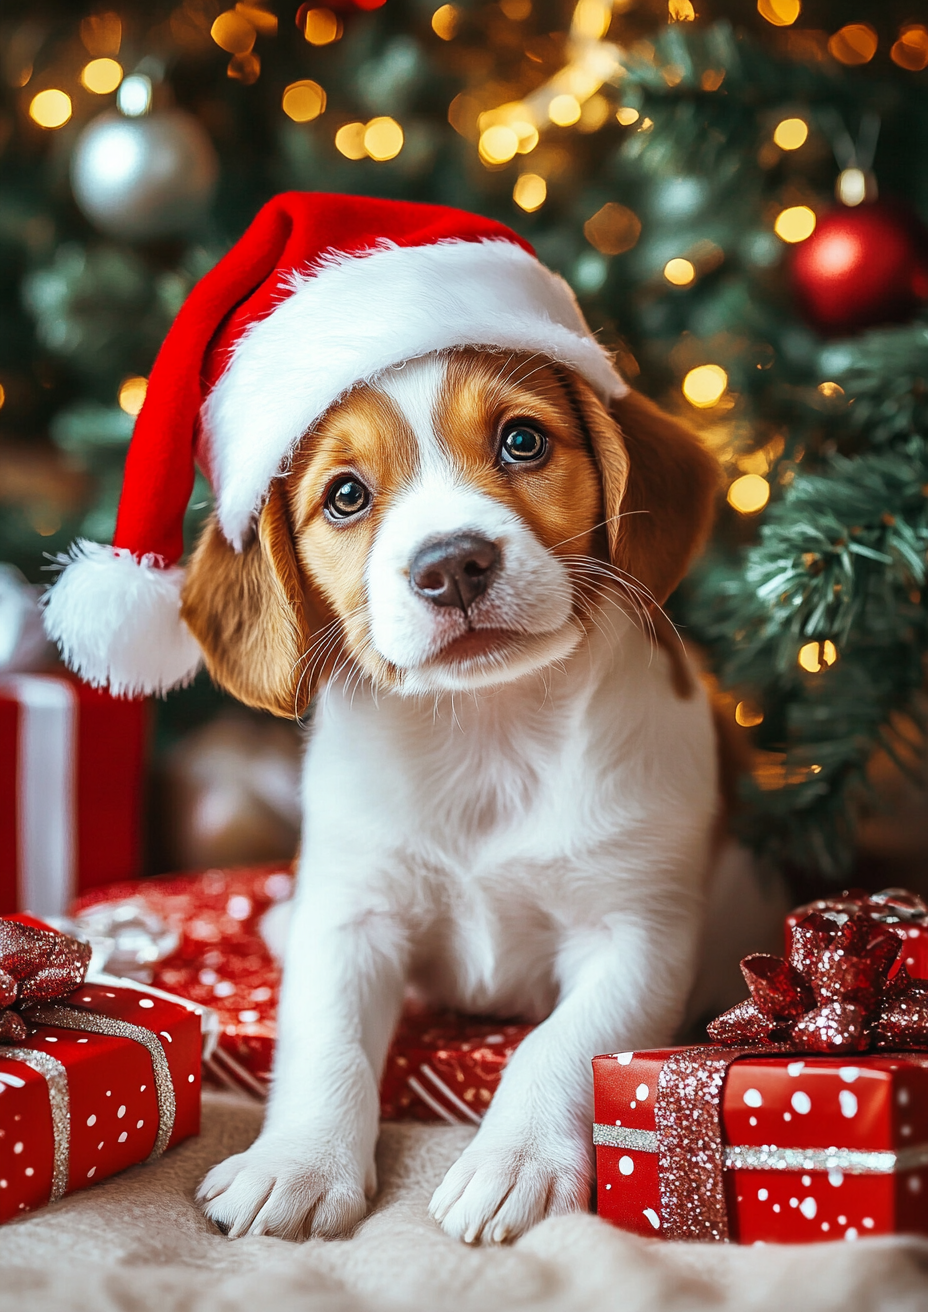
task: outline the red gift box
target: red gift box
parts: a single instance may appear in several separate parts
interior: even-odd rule
[[[143,774],[148,718],[146,702],[116,699],[64,674],[16,674],[0,676],[0,915],[25,909],[42,916],[61,915],[77,892],[138,874],[141,845]]]
[[[899,1053],[845,1056],[740,1054],[727,1048],[661,1050],[600,1056],[593,1060],[598,1213],[622,1228],[643,1235],[671,1238],[728,1238],[743,1243],[796,1243],[894,1233],[928,1234],[928,1057]],[[721,1113],[722,1233],[712,1233],[719,1218],[706,1214],[705,1174],[713,1165],[705,1137],[701,1147],[685,1085],[698,1085],[708,1060],[723,1082],[717,1092]]]
[[[816,900],[791,912],[786,919],[786,951],[788,956],[791,948],[793,928],[808,915],[817,912],[840,921],[850,916],[863,914],[878,924],[884,925],[904,941],[899,959],[913,978],[928,979],[928,906],[921,897],[902,889],[891,888],[871,895],[861,890],[853,889],[836,896]]]
[[[127,987],[101,980],[84,983],[61,998],[31,1004],[26,1038],[0,1044],[0,1223],[46,1204],[140,1162],[155,1158],[171,1146],[200,1132],[201,1009],[138,986]]]
[[[260,920],[270,907],[292,895],[293,877],[274,865],[253,869],[221,870],[121,884],[86,895],[76,903],[75,914],[104,902],[137,902],[155,914],[181,935],[178,949],[154,968],[154,985],[218,1011],[219,1044],[205,1067],[206,1078],[265,1098],[273,1060],[280,970],[261,935]],[[507,1059],[532,1026],[409,1010],[401,1020],[388,1055],[381,1084],[381,1108],[383,1119],[478,1123],[496,1088]]]

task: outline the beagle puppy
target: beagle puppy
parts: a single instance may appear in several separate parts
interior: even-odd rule
[[[599,1052],[669,1044],[681,1022],[696,972],[708,893],[720,865],[716,737],[709,701],[661,607],[708,533],[718,478],[716,464],[695,435],[633,391],[605,404],[576,370],[537,353],[465,348],[432,352],[362,382],[326,410],[272,483],[252,535],[235,551],[214,520],[207,524],[187,570],[182,613],[216,681],[246,704],[309,720],[303,787],[304,831],[286,948],[276,1061],[264,1128],[253,1146],[210,1170],[199,1193],[206,1213],[227,1235],[347,1236],[374,1196],[380,1070],[406,994],[412,992],[427,1005],[538,1022],[512,1058],[478,1132],[432,1196],[431,1214],[447,1233],[469,1243],[510,1241],[546,1216],[588,1208],[593,1170],[591,1057]]]

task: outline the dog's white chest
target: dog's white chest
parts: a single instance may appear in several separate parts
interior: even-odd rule
[[[573,935],[594,931],[607,917],[639,915],[643,891],[682,866],[698,879],[705,862],[706,839],[715,803],[714,740],[707,708],[701,694],[685,702],[672,695],[661,655],[654,655],[630,624],[619,653],[598,664],[595,650],[569,665],[560,677],[489,691],[434,707],[398,698],[343,697],[336,686],[322,703],[306,764],[306,872],[328,884],[329,905],[347,916],[365,914],[378,905],[391,905],[411,943],[411,979],[430,999],[471,1010],[543,1015],[557,1001],[564,943]],[[339,852],[338,871],[327,869]]]

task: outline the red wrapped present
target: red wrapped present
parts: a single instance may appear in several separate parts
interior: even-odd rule
[[[854,1058],[740,1055],[736,1050],[706,1047],[599,1056],[594,1061],[597,1212],[626,1231],[667,1238],[795,1243],[903,1232],[928,1234],[928,1060],[911,1054],[868,1055]]]
[[[245,870],[221,870],[121,884],[83,896],[74,908],[78,921],[92,914],[98,927],[105,918],[105,903],[115,910],[133,905],[160,918],[180,939],[178,948],[152,968],[153,984],[219,1012],[219,1044],[205,1067],[206,1078],[265,1098],[274,1052],[280,971],[261,934],[260,919],[276,903],[292,895],[293,877],[275,865]],[[494,1092],[508,1058],[531,1026],[445,1014],[440,1016],[410,1009],[402,1019],[387,1058],[381,1088],[382,1115],[385,1119],[469,1123],[479,1121]]]
[[[837,896],[816,900],[791,912],[786,921],[786,950],[789,955],[794,927],[813,912],[823,914],[841,923],[850,916],[862,914],[876,922],[888,926],[903,942],[903,949],[898,959],[913,978],[928,979],[928,906],[921,897],[904,889],[890,888],[873,894],[856,889],[846,891]]]
[[[201,1009],[140,986],[121,987],[109,981],[83,981],[90,954],[87,946],[27,918],[0,919],[0,1223],[85,1187],[136,1163],[154,1159],[176,1143],[199,1132],[201,1051]]]
[[[66,674],[0,674],[0,915],[25,909],[42,916],[61,915],[75,895],[85,889],[138,875],[141,843],[144,765],[148,719],[146,702],[115,699]]]
[[[751,996],[708,1026],[710,1035],[720,1046],[600,1056],[593,1060],[599,1213],[627,1229],[677,1239],[732,1239],[742,1242],[804,1242],[881,1233],[928,1233],[928,1054],[928,984],[911,979],[898,960],[904,939],[864,912],[835,919],[815,911],[794,925],[789,960],[758,954],[741,962]]]

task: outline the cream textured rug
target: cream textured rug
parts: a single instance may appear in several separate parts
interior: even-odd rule
[[[928,1305],[928,1241],[878,1239],[792,1248],[671,1245],[624,1235],[591,1215],[552,1219],[506,1250],[471,1249],[450,1240],[427,1219],[429,1194],[473,1132],[463,1127],[384,1126],[379,1153],[381,1189],[373,1210],[349,1241],[295,1245],[265,1236],[228,1242],[208,1225],[192,1201],[195,1186],[210,1165],[251,1142],[259,1128],[262,1110],[224,1095],[206,1095],[202,1136],[174,1150],[155,1166],[137,1168],[0,1229],[0,1312],[137,1312],[443,1312],[501,1312],[523,1308],[546,1312],[807,1312],[924,1312]]]

